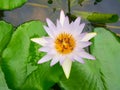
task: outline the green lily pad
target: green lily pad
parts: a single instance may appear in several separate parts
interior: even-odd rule
[[[13,32],[13,26],[12,25],[7,23],[3,21],[0,21],[0,55],[2,52],[4,48],[5,50],[5,48],[9,41]]]
[[[8,87],[5,80],[4,75],[1,69],[1,65],[0,67],[0,90],[11,90],[9,89],[8,88]]]
[[[71,72],[70,79],[66,80],[65,78],[61,79],[60,83],[59,81],[61,87],[65,89],[63,90],[119,90],[120,88],[120,84],[119,86],[120,80],[120,69],[119,71],[120,65],[120,38],[118,37],[113,33],[108,30],[107,30],[103,28],[95,28],[94,31],[95,33],[96,31],[97,35],[92,41],[93,43],[90,49],[92,54],[96,57],[96,60],[94,61],[86,60],[86,63],[84,64],[80,64],[77,62],[73,63],[72,71]]]
[[[26,0],[0,0],[0,10],[11,10],[21,6],[22,5],[26,2],[28,1]]]
[[[44,54],[45,53],[39,53],[38,50],[39,48],[37,44],[33,43],[30,39],[34,37],[41,37],[46,35],[46,33],[43,27],[44,24],[38,21],[30,21],[32,22],[28,22],[18,27],[16,31],[15,31],[9,44],[5,50],[4,51],[2,58],[3,62],[2,64],[2,68],[4,72],[7,84],[8,84],[9,88],[17,90],[46,90],[52,87],[55,83],[59,81],[59,78],[61,74],[61,69],[59,65],[55,65],[55,66],[51,68],[49,62],[47,63],[42,64],[38,65],[37,62]],[[47,83],[47,87],[46,85]]]
[[[1,69],[1,65],[2,61],[1,60],[1,56],[3,51],[6,47],[9,42],[10,39],[13,31],[13,29],[12,25],[7,23],[3,21],[0,21],[0,90],[9,90],[7,84],[6,83],[6,79],[5,81],[4,75]]]

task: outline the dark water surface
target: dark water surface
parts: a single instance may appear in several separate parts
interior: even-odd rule
[[[53,3],[52,4],[48,4],[48,0],[28,0],[28,2],[26,4],[19,8],[15,9],[11,11],[6,11],[5,10],[3,19],[6,21],[11,23],[15,26],[17,26],[27,21],[34,20],[40,20],[44,22],[45,22],[46,17],[47,18],[49,18],[55,22],[58,17],[59,17],[59,13],[62,8],[67,14],[68,9],[67,11],[67,0],[53,0]],[[81,6],[75,2],[77,0],[71,0],[72,3],[71,12],[74,12],[75,10],[80,11],[95,12],[110,13],[114,13],[119,15],[120,17],[120,0],[104,0],[96,5],[94,5],[94,0],[86,0],[81,4],[84,6]],[[112,28],[111,29],[111,30],[117,33],[120,33],[120,29]],[[120,19],[117,23],[111,24],[109,25],[120,26]]]

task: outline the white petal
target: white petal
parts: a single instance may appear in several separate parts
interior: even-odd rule
[[[46,38],[44,37],[40,38],[33,38],[31,39],[32,41],[37,43],[43,46],[44,45],[48,42],[44,39]]]
[[[64,12],[65,11],[61,10],[60,15],[60,22],[62,26],[64,24],[65,16]]]
[[[49,61],[51,58],[52,60],[52,56],[50,55],[46,55],[38,61],[38,65],[39,64]]]
[[[48,34],[49,36],[53,38],[54,36],[53,31],[49,28],[47,26],[43,26],[45,30]]]
[[[61,29],[62,26],[59,20],[57,20],[57,26],[56,24],[57,28],[56,26],[57,29]]]
[[[91,42],[78,42],[78,43],[79,46],[77,47],[84,48],[92,44]]]
[[[80,41],[83,37],[84,39],[84,36],[88,33],[86,32],[79,34],[79,37],[78,37]]]
[[[81,41],[87,41],[96,36],[96,33],[94,31],[93,33],[89,33],[84,36]]]
[[[64,26],[67,27],[69,26],[69,20],[67,16],[66,15],[64,22]]]
[[[83,64],[84,64],[84,60],[79,56],[75,55],[74,58],[75,60]]]
[[[59,60],[61,66],[65,60],[65,56],[59,55]]]
[[[80,51],[82,52],[79,52],[79,56],[83,58],[92,59],[90,60],[95,60],[95,57],[91,55],[84,51]]]
[[[81,18],[79,17],[74,21],[74,25],[77,26],[80,24]]]
[[[49,52],[51,48],[47,47],[44,47],[44,46],[40,48],[39,51],[45,52]]]
[[[85,26],[85,23],[80,24],[80,20],[79,19],[75,22],[77,23],[73,22],[71,23],[70,26],[72,30],[74,30],[74,33],[77,35],[80,35],[83,30]],[[72,32],[73,32],[73,31],[72,31]]]
[[[48,18],[46,19],[48,26],[48,27],[53,28],[55,28],[55,26],[53,22],[49,19]]]
[[[85,26],[85,23],[84,23],[80,24],[80,25],[77,30],[78,30],[79,35],[83,30]]]
[[[68,59],[66,59],[62,65],[63,70],[67,79],[69,78],[71,69],[72,63],[72,61]]]
[[[50,66],[52,66],[56,64],[59,60],[57,56],[55,57],[54,57],[50,64]]]

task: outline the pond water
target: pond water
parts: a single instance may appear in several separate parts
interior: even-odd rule
[[[34,20],[40,20],[44,22],[45,22],[46,17],[47,18],[49,18],[55,22],[58,17],[59,17],[59,13],[62,8],[67,14],[68,9],[67,11],[67,0],[53,0],[53,3],[52,4],[48,4],[48,0],[28,0],[28,2],[21,7],[13,10],[11,11],[6,11],[5,10],[3,19],[6,21],[11,23],[15,26],[17,26],[27,21]],[[75,0],[71,0],[72,4],[71,10],[72,14],[76,9],[76,11],[80,11],[95,12],[110,13],[114,13],[119,15],[120,17],[120,10],[119,8],[120,4],[120,0],[102,0],[102,2],[101,2],[96,5],[94,5],[94,0],[85,0],[82,4],[82,6],[81,6],[78,4],[76,4]],[[116,33],[120,33],[120,27],[119,29],[120,23],[120,21],[117,21],[119,22],[112,24],[108,24],[111,26],[111,25],[116,27],[114,27],[109,28]]]

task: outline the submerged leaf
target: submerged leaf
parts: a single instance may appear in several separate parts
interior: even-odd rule
[[[92,14],[87,17],[87,18],[90,22],[97,23],[112,23],[117,22],[119,18],[117,14],[110,14],[96,13],[92,13]]]
[[[119,18],[117,14],[109,14],[101,13],[93,12],[95,13],[88,12],[84,12],[74,11],[75,15],[80,16],[84,18],[93,23],[104,23],[102,24],[107,23],[112,23],[117,22]]]

